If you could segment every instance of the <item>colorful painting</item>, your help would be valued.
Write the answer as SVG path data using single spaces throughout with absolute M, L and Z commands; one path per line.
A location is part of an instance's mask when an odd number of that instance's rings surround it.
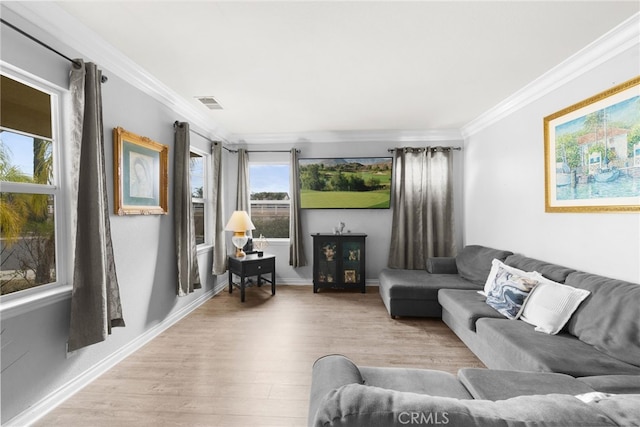
M 545 207 L 547 212 L 640 212 L 640 76 L 544 118 L 545 146 Z
M 386 209 L 390 208 L 391 193 L 392 157 L 367 157 L 365 158 L 327 158 L 299 159 L 301 209 Z

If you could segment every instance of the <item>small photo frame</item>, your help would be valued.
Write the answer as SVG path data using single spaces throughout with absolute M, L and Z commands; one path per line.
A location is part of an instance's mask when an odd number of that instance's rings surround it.
M 356 270 L 345 270 L 344 273 L 344 282 L 347 283 L 356 283 Z
M 113 129 L 114 145 L 114 184 L 115 214 L 120 215 L 135 215 L 168 214 L 168 146 L 156 142 L 150 139 L 125 130 L 121 126 Z

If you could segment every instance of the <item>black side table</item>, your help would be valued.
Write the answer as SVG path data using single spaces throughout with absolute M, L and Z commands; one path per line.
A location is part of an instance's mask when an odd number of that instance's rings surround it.
M 241 258 L 237 258 L 234 256 L 228 256 L 229 293 L 232 293 L 233 286 L 239 287 L 241 292 L 241 302 L 245 302 L 245 288 L 251 286 L 247 282 L 246 278 L 252 276 L 257 276 L 257 286 L 262 286 L 263 280 L 271 284 L 272 295 L 275 295 L 276 291 L 275 268 L 275 255 L 270 255 L 265 253 L 260 257 L 256 254 L 249 254 Z M 234 283 L 233 281 L 233 274 L 240 277 L 240 283 Z M 271 273 L 271 280 L 262 277 L 261 275 Z

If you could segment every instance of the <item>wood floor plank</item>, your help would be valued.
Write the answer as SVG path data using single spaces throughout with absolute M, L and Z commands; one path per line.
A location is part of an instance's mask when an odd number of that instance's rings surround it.
M 395 366 L 437 369 L 453 373 L 463 367 L 485 367 L 440 319 L 390 318 L 375 287 L 369 287 L 366 294 L 326 290 L 313 294 L 311 286 L 279 286 L 276 297 L 261 288 L 249 288 L 245 304 L 240 303 L 238 293 L 222 292 L 42 418 L 36 426 L 207 426 L 303 427 L 306 423 L 312 364 L 317 358 L 330 353 L 344 354 L 359 364 L 367 366 Z

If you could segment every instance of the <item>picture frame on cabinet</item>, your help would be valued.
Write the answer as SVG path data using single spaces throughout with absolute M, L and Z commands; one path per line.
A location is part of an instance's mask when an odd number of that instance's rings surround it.
M 356 270 L 351 269 L 349 270 L 345 270 L 344 273 L 344 282 L 347 283 L 357 283 Z

